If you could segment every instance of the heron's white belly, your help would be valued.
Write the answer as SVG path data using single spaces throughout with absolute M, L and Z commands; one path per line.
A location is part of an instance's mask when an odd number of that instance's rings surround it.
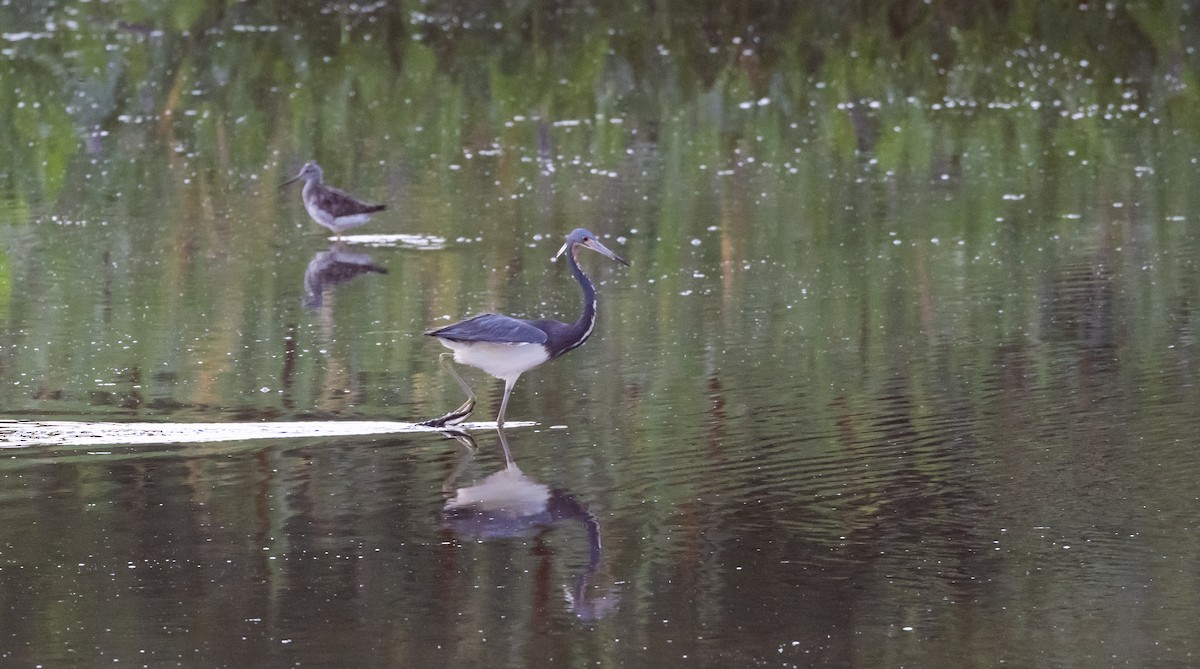
M 497 378 L 514 381 L 522 373 L 547 361 L 550 357 L 547 351 L 542 345 L 529 343 L 511 344 L 484 342 L 465 343 L 439 339 L 443 345 L 454 351 L 454 357 L 456 362 L 478 368 Z
M 536 482 L 527 477 L 514 465 L 489 476 L 474 485 L 457 489 L 455 498 L 447 501 L 444 507 L 447 511 L 460 510 L 473 510 L 488 517 L 511 518 L 523 518 L 537 515 L 545 512 L 550 498 L 550 487 Z

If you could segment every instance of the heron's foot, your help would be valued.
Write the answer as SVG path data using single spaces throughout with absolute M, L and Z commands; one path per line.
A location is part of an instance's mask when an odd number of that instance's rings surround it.
M 439 359 L 440 364 L 467 396 L 467 400 L 455 410 L 440 417 L 418 423 L 418 425 L 439 428 L 458 424 L 465 420 L 474 410 L 476 403 L 476 396 L 470 388 L 457 372 L 452 363 L 453 353 L 442 353 Z
M 440 417 L 416 423 L 421 426 L 440 428 L 459 424 L 468 418 L 473 411 L 476 403 L 475 398 L 471 397 L 456 409 Z

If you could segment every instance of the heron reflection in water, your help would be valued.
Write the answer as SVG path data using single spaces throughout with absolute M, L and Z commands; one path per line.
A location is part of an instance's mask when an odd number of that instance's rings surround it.
M 600 525 L 594 515 L 571 493 L 535 481 L 523 473 L 514 463 L 504 429 L 498 427 L 497 432 L 503 449 L 506 463 L 504 468 L 467 486 L 458 487 L 454 484 L 477 450 L 474 438 L 464 430 L 448 430 L 444 433 L 458 441 L 465 447 L 462 459 L 443 487 L 448 496 L 442 512 L 442 524 L 457 535 L 479 541 L 537 536 L 564 521 L 578 522 L 585 528 L 589 557 L 587 564 L 575 578 L 571 586 L 563 586 L 564 596 L 576 617 L 582 620 L 598 620 L 615 610 L 619 597 L 615 588 L 598 596 L 593 593 L 592 581 L 602 562 L 602 546 Z
M 368 254 L 344 251 L 342 245 L 334 244 L 328 250 L 317 252 L 309 262 L 304 275 L 304 307 L 315 308 L 323 306 L 326 290 L 367 273 L 387 274 L 387 269 L 375 263 Z

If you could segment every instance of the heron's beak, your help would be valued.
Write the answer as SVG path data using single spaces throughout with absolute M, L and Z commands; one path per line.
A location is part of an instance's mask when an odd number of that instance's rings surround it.
M 624 265 L 629 267 L 629 262 L 625 260 L 610 250 L 597 240 L 593 238 L 589 238 L 588 240 L 582 243 L 582 245 Z M 560 249 L 560 254 L 563 252 Z
M 282 188 L 295 182 L 299 180 L 302 176 L 298 175 L 284 182 L 277 187 Z

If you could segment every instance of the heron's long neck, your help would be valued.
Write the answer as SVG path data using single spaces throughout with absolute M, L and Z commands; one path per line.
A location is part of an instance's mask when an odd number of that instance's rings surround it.
M 583 310 L 580 316 L 571 326 L 571 343 L 557 355 L 565 353 L 583 344 L 592 334 L 596 319 L 597 300 L 593 284 L 580 267 L 577 260 L 575 249 L 571 249 L 568 255 L 568 260 L 571 271 L 581 288 L 583 295 Z

